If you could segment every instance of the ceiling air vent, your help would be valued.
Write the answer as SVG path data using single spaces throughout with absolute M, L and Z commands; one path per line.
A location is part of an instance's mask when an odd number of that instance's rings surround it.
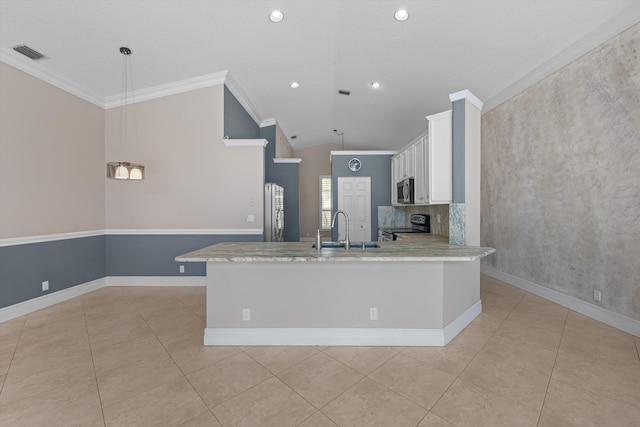
M 348 96 L 350 95 L 350 91 L 344 90 L 339 90 L 338 92 L 339 94 Z
M 25 45 L 14 46 L 13 48 L 15 51 L 24 55 L 33 60 L 37 60 L 46 59 L 47 57 L 41 53 Z

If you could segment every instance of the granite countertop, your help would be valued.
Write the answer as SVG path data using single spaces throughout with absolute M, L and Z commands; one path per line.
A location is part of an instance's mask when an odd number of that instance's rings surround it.
M 341 261 L 356 262 L 433 261 L 474 261 L 495 252 L 495 248 L 485 247 L 474 247 L 454 245 L 449 245 L 447 238 L 440 236 L 426 236 L 420 239 L 411 239 L 406 241 L 378 242 L 379 248 L 362 249 L 358 247 L 353 247 L 348 250 L 341 248 L 325 248 L 318 250 L 312 247 L 313 242 L 255 242 L 221 243 L 178 256 L 174 259 L 179 262 L 337 262 Z

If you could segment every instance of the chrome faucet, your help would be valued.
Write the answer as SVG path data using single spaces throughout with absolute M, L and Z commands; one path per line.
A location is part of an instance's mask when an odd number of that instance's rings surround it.
M 335 225 L 336 220 L 339 213 L 342 213 L 344 216 L 346 221 L 345 232 L 346 235 L 345 240 L 342 241 L 338 240 L 338 243 L 343 244 L 345 248 L 346 249 L 350 249 L 349 225 L 349 218 L 347 213 L 343 210 L 337 210 L 334 215 L 333 218 L 331 225 L 332 229 Z

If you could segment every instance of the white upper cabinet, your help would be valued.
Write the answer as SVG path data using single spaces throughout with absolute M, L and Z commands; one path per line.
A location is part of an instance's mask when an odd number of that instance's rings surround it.
M 428 116 L 428 131 L 419 136 L 400 152 L 392 158 L 392 204 L 397 205 L 397 184 L 407 178 L 414 178 L 414 201 L 415 205 L 438 204 L 449 204 L 452 199 L 452 131 L 451 110 Z
M 429 168 L 428 174 L 429 204 L 447 204 L 452 202 L 452 119 L 451 110 L 440 113 L 426 117 L 429 122 L 429 146 L 426 163 Z

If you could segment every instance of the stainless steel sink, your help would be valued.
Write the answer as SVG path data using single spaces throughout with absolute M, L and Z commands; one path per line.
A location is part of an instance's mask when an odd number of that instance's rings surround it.
M 350 246 L 351 246 L 350 250 L 365 249 L 371 249 L 378 248 L 381 246 L 376 242 L 370 241 L 372 242 L 351 242 Z M 345 248 L 343 244 L 335 241 L 329 241 L 321 243 L 321 249 Z M 315 242 L 312 246 L 312 248 L 316 248 Z

